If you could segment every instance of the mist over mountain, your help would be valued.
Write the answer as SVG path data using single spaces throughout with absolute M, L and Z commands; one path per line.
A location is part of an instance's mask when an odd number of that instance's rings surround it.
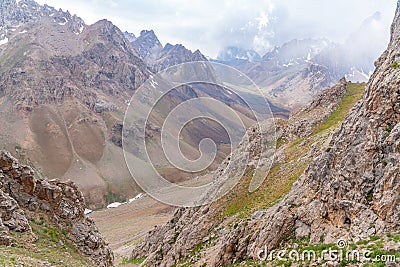
M 290 66 L 299 64 L 299 60 L 303 61 L 312 62 L 327 67 L 332 78 L 337 80 L 344 76 L 349 80 L 357 82 L 364 82 L 368 80 L 369 76 L 375 68 L 374 62 L 386 47 L 387 36 L 381 12 L 376 12 L 363 21 L 360 27 L 354 32 L 350 34 L 342 44 L 333 42 L 325 38 L 321 38 L 297 39 L 286 41 L 283 45 L 275 47 L 260 58 L 257 53 L 252 50 L 246 50 L 240 47 L 230 46 L 220 51 L 216 60 L 234 66 L 243 68 L 246 62 L 251 63 L 258 61 L 270 62 L 268 64 Z
M 377 12 L 365 20 L 359 28 L 358 30 L 351 34 L 343 44 L 339 44 L 324 51 L 317 56 L 314 61 L 326 65 L 336 78 L 345 75 L 347 79 L 354 81 L 367 81 L 369 77 L 375 68 L 374 63 L 387 45 L 384 41 L 386 37 L 384 33 L 381 13 Z
M 234 46 L 230 46 L 224 49 L 225 50 L 220 51 L 216 59 L 220 61 L 236 61 L 234 60 L 242 61 L 240 60 L 252 62 L 261 60 L 261 57 L 256 51 L 252 50 L 248 50 L 242 49 Z
M 275 47 L 261 57 L 253 50 L 248 50 L 234 46 L 229 46 L 222 50 L 214 61 L 230 65 L 239 69 L 251 78 L 264 92 L 268 97 L 277 103 L 281 103 L 290 109 L 294 109 L 309 102 L 320 91 L 330 86 L 343 77 L 350 81 L 357 82 L 366 82 L 375 69 L 374 62 L 386 47 L 386 33 L 382 13 L 376 12 L 365 20 L 358 29 L 347 37 L 346 41 L 342 44 L 333 42 L 325 38 L 317 38 L 295 39 L 287 41 L 282 45 Z

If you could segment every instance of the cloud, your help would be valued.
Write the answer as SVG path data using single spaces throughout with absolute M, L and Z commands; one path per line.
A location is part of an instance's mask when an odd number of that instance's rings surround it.
M 363 20 L 378 11 L 382 12 L 382 20 L 387 38 L 383 42 L 388 40 L 388 31 L 395 9 L 397 0 L 338 0 L 334 1 L 328 0 L 246 0 L 195 0 L 191 1 L 181 0 L 85 0 L 38 0 L 38 2 L 64 9 L 76 14 L 81 17 L 89 24 L 104 18 L 110 20 L 124 31 L 126 30 L 137 34 L 143 29 L 153 29 L 159 37 L 162 43 L 181 43 L 193 50 L 198 48 L 207 55 L 214 56 L 225 46 L 234 45 L 247 49 L 252 48 L 263 54 L 274 46 L 295 38 L 324 37 L 337 42 L 344 42 L 348 36 L 360 26 Z

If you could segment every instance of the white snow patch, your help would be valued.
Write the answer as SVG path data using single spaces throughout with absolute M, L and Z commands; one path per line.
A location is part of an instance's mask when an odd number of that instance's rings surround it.
M 18 33 L 22 34 L 27 32 L 28 31 L 24 30 Z
M 360 71 L 358 70 L 354 67 L 352 67 L 351 70 L 352 72 L 345 75 L 346 80 L 353 82 L 367 82 L 372 74 L 371 72 L 368 74 L 367 74 L 362 70 Z
M 139 194 L 133 198 L 131 199 L 129 199 L 129 203 L 131 203 L 136 200 L 140 199 L 146 196 L 144 193 L 141 193 Z
M 83 32 L 84 28 L 83 24 L 79 29 L 78 32 L 73 32 L 77 35 L 78 35 Z
M 89 209 L 85 209 L 84 214 L 86 215 L 92 213 L 93 211 Z
M 8 43 L 8 39 L 6 36 L 4 39 L 0 40 L 0 45 L 3 45 Z
M 309 52 L 307 56 L 307 61 L 310 61 L 311 59 L 311 53 Z
M 294 65 L 294 63 L 290 62 L 287 64 L 283 64 L 284 67 L 288 67 Z M 297 61 L 296 64 L 298 64 Z
M 124 204 L 125 203 L 115 202 L 113 203 L 112 203 L 108 205 L 107 206 L 108 209 L 112 208 L 116 208 Z
M 361 72 L 361 75 L 367 80 L 369 80 L 370 76 L 369 76 L 363 72 Z
M 64 17 L 63 17 L 65 21 L 66 22 L 58 23 L 58 24 L 62 26 L 68 23 L 68 20 Z
M 157 86 L 158 84 L 153 78 L 150 82 L 151 86 L 155 89 L 156 88 L 156 84 Z
M 54 13 L 52 13 L 48 16 L 53 17 L 54 15 Z

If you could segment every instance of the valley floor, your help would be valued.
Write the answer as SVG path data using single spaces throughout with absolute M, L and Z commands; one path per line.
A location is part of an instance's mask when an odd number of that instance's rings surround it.
M 115 258 L 114 264 L 117 266 L 121 264 L 125 258 L 129 258 L 133 246 L 139 242 L 140 242 L 143 236 L 156 225 L 162 225 L 172 218 L 174 208 L 156 201 L 150 197 L 146 196 L 133 202 L 111 209 L 96 211 L 89 215 L 94 221 L 114 252 Z

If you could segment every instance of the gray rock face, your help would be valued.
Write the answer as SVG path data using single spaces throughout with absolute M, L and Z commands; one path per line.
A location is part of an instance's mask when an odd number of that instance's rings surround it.
M 137 51 L 141 58 L 153 72 L 157 73 L 158 72 L 178 64 L 188 62 L 203 61 L 207 61 L 206 57 L 198 50 L 193 52 L 180 44 L 174 45 L 168 43 L 163 47 L 153 30 L 142 30 L 139 37 L 132 40 L 131 44 L 133 48 Z
M 1 190 L 0 191 L 0 208 L 1 212 L 0 223 L 0 244 L 8 246 L 12 244 L 12 238 L 8 235 L 9 231 L 19 232 L 28 234 L 34 240 L 34 235 L 29 224 L 27 219 L 25 216 L 24 212 L 19 206 L 17 202 L 12 198 Z
M 150 66 L 154 63 L 163 47 L 162 45 L 155 34 L 153 30 L 143 30 L 140 32 L 140 36 L 131 42 L 132 46 L 136 49 L 141 57 L 145 62 L 146 64 Z
M 347 90 L 346 80 L 343 78 L 335 85 L 329 89 L 323 91 L 309 104 L 293 113 L 290 118 L 287 126 L 282 135 L 286 140 L 291 140 L 295 137 L 302 137 L 309 136 L 312 132 L 314 126 L 323 121 L 338 107 L 338 103 L 345 94 Z
M 85 26 L 86 26 L 82 19 L 76 16 L 72 16 L 69 12 L 63 12 L 47 5 L 40 5 L 32 0 L 23 0 L 19 1 L 13 0 L 2 0 L 0 3 L 0 40 L 6 37 L 23 25 L 27 23 L 36 23 L 43 19 L 43 17 L 48 17 L 52 19 L 52 21 L 66 27 L 70 31 L 76 34 L 80 34 Z
M 270 249 L 277 247 L 284 238 L 294 234 L 300 236 L 309 235 L 311 243 L 335 243 L 340 239 L 356 241 L 367 238 L 372 235 L 400 231 L 399 189 L 400 185 L 400 94 L 399 86 L 400 72 L 398 65 L 400 60 L 400 3 L 393 23 L 391 41 L 387 50 L 376 63 L 377 68 L 367 85 L 363 98 L 352 109 L 329 143 L 330 150 L 315 153 L 313 160 L 302 176 L 293 186 L 289 194 L 273 207 L 238 222 L 233 228 L 225 224 L 218 227 L 212 216 L 204 216 L 212 212 L 211 206 L 198 209 L 178 210 L 175 217 L 166 226 L 158 228 L 152 233 L 154 243 L 148 241 L 150 237 L 133 251 L 132 257 L 149 255 L 148 262 L 158 266 L 171 266 L 189 255 L 203 239 L 215 231 L 219 231 L 219 238 L 202 256 L 201 260 L 211 266 L 224 266 L 241 259 L 257 259 L 256 252 L 266 246 Z M 330 94 L 342 95 L 342 88 L 339 84 Z M 321 102 L 314 105 L 329 106 L 329 102 Z
M 163 70 L 175 65 L 187 62 L 207 61 L 206 57 L 198 50 L 193 52 L 180 44 L 174 45 L 167 43 L 160 53 L 157 59 L 154 64 L 153 69 L 156 72 Z
M 0 243 L 10 245 L 12 241 L 11 237 L 7 235 L 8 231 L 27 233 L 34 239 L 32 232 L 23 210 L 36 214 L 44 214 L 62 231 L 66 231 L 66 236 L 81 253 L 91 258 L 92 261 L 99 266 L 112 266 L 113 254 L 111 250 L 107 245 L 96 227 L 93 221 L 84 215 L 85 207 L 84 200 L 82 194 L 74 183 L 55 180 L 48 181 L 34 177 L 35 173 L 30 167 L 20 165 L 16 159 L 11 156 L 8 152 L 0 151 L 0 208 L 1 212 L 0 223 Z

